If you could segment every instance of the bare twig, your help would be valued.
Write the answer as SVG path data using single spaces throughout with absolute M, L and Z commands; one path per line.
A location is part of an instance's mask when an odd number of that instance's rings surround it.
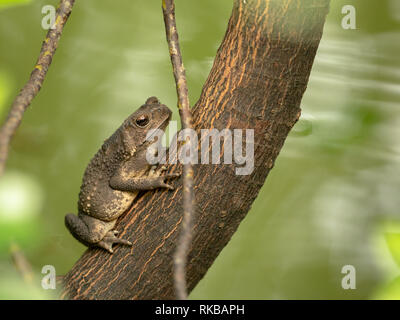
M 191 163 L 184 164 L 183 173 L 183 215 L 182 230 L 174 257 L 174 281 L 177 298 L 182 300 L 187 298 L 186 271 L 187 256 L 192 237 L 192 223 L 194 203 L 193 184 L 193 168 Z M 178 107 L 181 119 L 182 129 L 187 129 L 192 128 L 192 118 L 189 101 L 185 70 L 183 65 L 175 19 L 175 8 L 173 0 L 162 0 L 162 6 L 167 38 L 172 65 L 175 79 L 178 98 Z M 190 144 L 190 139 L 185 143 Z
M 12 260 L 17 270 L 21 275 L 26 283 L 27 283 L 31 284 L 33 280 L 33 273 L 31 265 L 17 244 L 13 243 L 10 248 L 10 252 Z
M 7 118 L 0 130 L 0 177 L 4 171 L 5 165 L 8 155 L 10 142 L 21 122 L 24 113 L 33 99 L 39 91 L 44 81 L 46 74 L 51 63 L 59 42 L 64 26 L 67 21 L 72 9 L 75 0 L 61 0 L 56 12 L 55 24 L 51 30 L 50 28 L 42 45 L 39 57 L 28 81 L 14 100 Z

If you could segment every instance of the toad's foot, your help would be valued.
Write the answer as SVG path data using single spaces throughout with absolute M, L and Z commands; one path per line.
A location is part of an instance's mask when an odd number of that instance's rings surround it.
M 176 178 L 181 176 L 181 174 L 179 173 L 162 174 L 167 170 L 167 166 L 162 166 L 158 168 L 156 167 L 158 166 L 153 166 L 150 171 L 148 176 L 154 180 L 153 185 L 154 183 L 154 187 L 161 188 L 166 188 L 172 190 L 175 188 L 171 185 L 165 182 L 166 179 L 171 179 Z
M 131 242 L 123 239 L 117 238 L 116 236 L 118 233 L 118 231 L 114 230 L 108 232 L 104 238 L 99 242 L 96 245 L 106 250 L 110 253 L 112 254 L 114 252 L 112 246 L 113 248 L 113 244 L 121 244 L 129 246 L 133 246 Z
M 155 164 L 150 170 L 149 175 L 151 177 L 158 177 L 162 175 L 167 169 L 167 167 L 165 165 L 157 167 Z
M 165 182 L 166 179 L 171 179 L 176 178 L 181 176 L 181 174 L 179 173 L 169 173 L 171 174 L 167 174 L 157 177 L 156 180 L 156 186 L 162 188 L 166 188 L 172 190 L 174 190 L 174 187 L 171 185 Z

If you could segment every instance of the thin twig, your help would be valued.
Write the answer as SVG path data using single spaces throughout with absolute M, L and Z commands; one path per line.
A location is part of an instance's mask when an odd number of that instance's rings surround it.
M 20 273 L 23 278 L 25 282 L 31 284 L 33 281 L 33 273 L 31 265 L 17 244 L 13 243 L 12 245 L 11 243 L 10 251 L 11 257 L 16 269 Z
M 194 203 L 193 184 L 193 168 L 191 163 L 184 164 L 183 171 L 183 216 L 182 229 L 176 251 L 174 257 L 174 281 L 177 298 L 182 300 L 187 299 L 186 268 L 187 257 L 192 237 L 192 224 Z M 175 8 L 173 0 L 162 0 L 162 6 L 164 19 L 169 50 L 175 79 L 178 98 L 178 106 L 183 130 L 192 128 L 192 118 L 189 101 L 185 70 L 183 65 L 175 19 Z M 190 139 L 185 143 L 190 144 Z
M 24 113 L 31 103 L 33 99 L 37 94 L 41 88 L 59 42 L 64 26 L 67 21 L 72 9 L 75 0 L 61 0 L 56 12 L 55 22 L 53 28 L 49 29 L 46 37 L 42 45 L 39 57 L 28 81 L 15 99 L 12 105 L 7 118 L 0 130 L 0 176 L 3 174 L 9 151 L 9 147 L 11 140 L 19 126 L 22 120 Z

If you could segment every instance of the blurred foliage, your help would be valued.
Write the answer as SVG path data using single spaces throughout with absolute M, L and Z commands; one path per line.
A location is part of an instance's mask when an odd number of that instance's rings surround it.
M 251 211 L 205 277 L 191 294 L 192 298 L 255 299 L 365 299 L 398 298 L 399 292 L 399 232 L 392 229 L 399 219 L 400 111 L 400 86 L 399 35 L 400 7 L 397 0 L 331 0 L 331 8 L 305 96 L 302 102 L 302 116 L 289 137 Z M 156 95 L 174 111 L 173 120 L 177 120 L 176 95 L 159 1 L 120 0 L 117 5 L 112 1 L 85 0 L 77 1 L 42 89 L 29 108 L 13 141 L 6 175 L 0 179 L 0 298 L 48 298 L 50 293 L 40 288 L 42 265 L 54 265 L 59 275 L 67 272 L 85 249 L 65 229 L 63 221 L 65 213 L 75 211 L 82 174 L 89 160 L 103 142 L 127 116 L 145 101 L 148 96 Z M 6 110 L 29 76 L 47 30 L 41 29 L 42 5 L 57 4 L 56 0 L 34 1 L 1 1 L 0 21 L 0 114 L 3 119 Z M 232 0 L 208 0 L 198 1 L 176 0 L 176 10 L 192 105 L 197 100 L 225 31 L 232 5 Z M 12 265 L 9 249 L 14 240 L 23 249 L 35 272 L 34 282 L 27 286 Z M 357 9 L 357 30 L 341 29 L 341 7 L 352 3 Z M 343 265 L 354 265 L 357 272 L 357 290 L 343 290 L 341 286 Z M 11 2 L 27 3 L 23 6 L 11 6 Z
M 394 260 L 396 261 L 399 266 L 400 266 L 400 233 L 388 233 L 390 232 L 386 233 L 386 238 L 388 245 L 389 248 Z
M 7 172 L 0 180 L 0 232 L 2 240 L 8 240 L 0 242 L 0 253 L 8 250 L 10 241 L 15 240 L 22 245 L 29 248 L 33 239 L 40 242 L 40 223 L 39 216 L 43 202 L 42 190 L 35 180 L 18 172 Z
M 29 299 L 41 300 L 46 299 L 55 299 L 54 292 L 51 290 L 44 290 L 40 285 L 36 285 L 28 284 L 24 282 L 19 274 L 15 274 L 12 270 L 2 270 L 2 275 L 0 279 L 1 283 L 0 290 L 0 300 Z
M 0 72 L 0 118 L 6 110 L 6 102 L 10 94 L 11 88 L 11 84 L 10 86 L 11 81 L 5 72 Z
M 23 4 L 27 4 L 33 0 L 0 0 L 0 11 L 3 8 L 11 6 L 19 5 Z
M 384 240 L 384 244 L 386 248 L 381 248 L 379 252 L 381 253 L 381 257 L 381 261 L 386 261 L 386 265 L 392 263 L 391 268 L 387 268 L 386 277 L 386 281 L 378 288 L 373 297 L 373 298 L 377 299 L 394 300 L 400 300 L 400 222 L 386 222 L 381 229 L 379 233 Z M 381 252 L 385 252 L 387 250 L 385 257 Z

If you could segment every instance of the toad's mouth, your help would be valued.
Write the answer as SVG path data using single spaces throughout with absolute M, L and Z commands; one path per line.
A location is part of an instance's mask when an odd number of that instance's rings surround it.
M 149 131 L 150 134 L 147 135 L 146 140 L 151 143 L 154 143 L 165 134 L 165 130 L 167 127 L 172 117 L 172 113 L 170 113 L 165 119 L 165 120 L 161 122 L 159 126 Z M 162 131 L 162 135 L 161 133 Z
M 158 127 L 157 129 L 159 129 L 163 131 L 165 131 L 165 130 L 169 123 L 172 117 L 172 112 L 169 112 L 168 114 Z

